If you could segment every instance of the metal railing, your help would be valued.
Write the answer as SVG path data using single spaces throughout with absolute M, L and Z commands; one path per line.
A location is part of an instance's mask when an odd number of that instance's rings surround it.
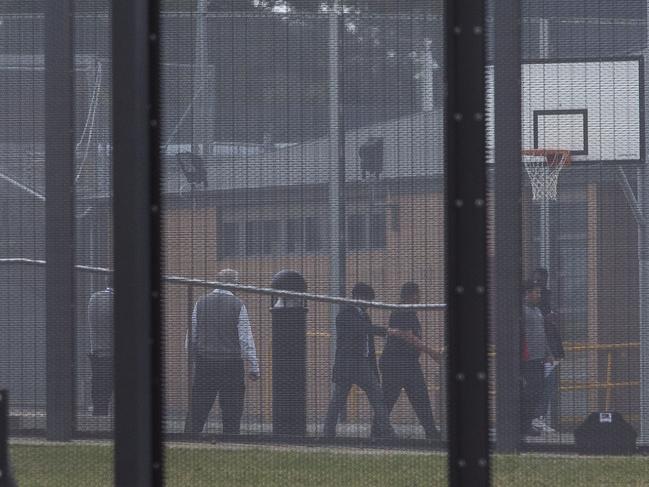
M 445 303 L 401 304 L 388 303 L 377 301 L 367 301 L 319 294 L 289 291 L 247 285 L 227 283 L 179 276 L 162 276 L 163 281 L 174 284 L 181 284 L 205 288 L 217 288 L 226 290 L 247 292 L 264 295 L 280 297 L 291 297 L 300 299 L 338 304 L 366 305 L 375 308 L 388 309 L 443 310 L 447 307 Z M 0 258 L 0 265 L 17 264 L 36 266 L 42 267 L 48 264 L 43 260 L 20 258 Z M 80 271 L 110 275 L 112 273 L 112 269 L 80 265 L 74 267 Z
M 598 404 L 592 404 L 589 397 L 586 405 L 587 409 L 598 408 L 610 409 L 615 406 L 613 398 L 616 390 L 640 387 L 640 380 L 614 380 L 616 364 L 615 352 L 627 350 L 637 350 L 640 346 L 639 342 L 606 343 L 593 343 L 565 342 L 564 347 L 566 353 L 573 354 L 592 352 L 605 353 L 606 368 L 603 380 L 590 380 L 562 379 L 559 386 L 559 393 L 573 393 L 581 391 L 605 391 L 604 396 L 597 399 Z M 291 297 L 327 303 L 365 305 L 375 308 L 388 309 L 408 309 L 441 311 L 447 306 L 443 303 L 430 303 L 411 305 L 395 304 L 376 301 L 371 302 L 312 293 L 286 291 L 263 287 L 235 284 L 171 275 L 163 276 L 165 283 L 187 287 L 188 320 L 190 320 L 195 289 L 207 289 L 218 288 L 261 295 Z M 15 265 L 43 267 L 47 265 L 45 261 L 25 258 L 0 258 L 0 265 L 9 266 Z M 78 272 L 110 275 L 113 271 L 108 268 L 80 265 L 75 265 Z M 307 333 L 308 337 L 331 339 L 331 332 L 314 330 Z M 434 384 L 430 386 L 431 392 L 439 391 L 441 386 Z M 490 358 L 495 358 L 496 354 L 495 348 L 491 347 Z M 566 415 L 561 415 L 560 421 L 567 419 Z M 495 390 L 491 389 L 490 396 L 495 396 Z M 352 393 L 352 403 L 355 398 Z

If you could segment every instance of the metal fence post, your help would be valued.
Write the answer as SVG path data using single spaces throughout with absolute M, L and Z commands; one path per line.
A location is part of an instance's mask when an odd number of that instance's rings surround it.
M 494 48 L 494 140 L 495 180 L 493 197 L 495 208 L 494 235 L 496 252 L 493 270 L 495 291 L 494 312 L 496 354 L 496 447 L 500 453 L 511 453 L 517 451 L 520 443 L 520 410 L 519 392 L 521 296 L 520 284 L 522 279 L 522 248 L 521 179 L 522 175 L 521 150 L 521 102 L 520 2 L 516 0 L 493 0 L 495 9 L 493 30 Z
M 160 299 L 160 169 L 159 146 L 159 77 L 158 26 L 159 6 L 157 0 L 117 0 L 112 3 L 113 101 L 113 172 L 114 196 L 113 203 L 115 307 L 114 311 L 115 355 L 115 484 L 121 486 L 162 486 L 161 349 L 162 326 Z
M 45 140 L 46 162 L 45 166 L 46 196 L 45 208 L 46 302 L 46 386 L 47 439 L 62 441 L 71 439 L 74 428 L 74 360 L 75 326 L 74 217 L 74 145 L 73 78 L 74 74 L 73 47 L 72 0 L 46 2 L 45 29 Z
M 0 487 L 4 487 L 8 485 L 9 472 L 8 465 L 9 465 L 8 458 L 8 392 L 5 390 L 1 390 L 0 393 Z
M 489 486 L 489 466 L 487 341 L 486 236 L 485 64 L 485 2 L 470 0 L 447 0 L 445 4 L 446 20 L 447 80 L 447 154 L 446 165 L 447 187 L 447 279 L 449 370 L 448 380 L 449 400 L 449 454 L 450 486 Z
M 0 390 L 0 487 L 16 487 L 16 483 L 13 477 L 11 466 L 9 459 L 9 445 L 8 441 L 9 433 L 9 392 L 6 390 Z

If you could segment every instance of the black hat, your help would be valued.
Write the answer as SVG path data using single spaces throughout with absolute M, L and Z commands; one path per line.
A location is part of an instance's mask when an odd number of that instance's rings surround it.
M 404 300 L 413 296 L 419 292 L 419 287 L 417 283 L 411 281 L 403 284 L 400 291 L 400 295 L 402 300 Z
M 526 293 L 533 290 L 534 289 L 541 289 L 541 285 L 533 280 L 534 279 L 529 279 L 523 282 L 523 291 Z
M 352 292 L 352 299 L 358 299 L 368 301 L 373 301 L 375 298 L 375 293 L 373 288 L 368 284 L 360 282 L 353 287 Z

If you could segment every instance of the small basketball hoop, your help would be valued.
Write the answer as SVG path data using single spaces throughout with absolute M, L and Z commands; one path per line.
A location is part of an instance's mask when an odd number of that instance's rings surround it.
M 571 156 L 570 151 L 566 150 L 546 149 L 528 149 L 522 151 L 522 159 L 532 187 L 532 199 L 535 201 L 556 201 L 559 175 L 562 169 L 571 163 Z

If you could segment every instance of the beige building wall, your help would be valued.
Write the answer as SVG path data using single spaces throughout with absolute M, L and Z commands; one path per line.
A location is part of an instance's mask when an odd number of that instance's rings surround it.
M 390 196 L 386 202 L 387 210 L 386 248 L 378 250 L 349 251 L 347 256 L 348 290 L 359 280 L 373 284 L 380 301 L 397 302 L 400 285 L 409 280 L 417 281 L 422 289 L 422 299 L 427 302 L 444 302 L 444 240 L 443 193 L 426 194 Z M 217 209 L 170 209 L 164 216 L 164 274 L 214 280 L 219 269 L 229 267 L 239 270 L 243 284 L 269 287 L 274 274 L 283 269 L 299 270 L 306 278 L 310 292 L 327 294 L 330 286 L 328 255 L 326 251 L 308 254 L 267 256 L 218 260 Z M 184 347 L 184 340 L 194 300 L 210 290 L 171 284 L 166 287 L 164 295 L 165 360 L 167 411 L 171 414 L 184 414 L 187 406 L 187 357 Z M 307 318 L 307 376 L 308 384 L 307 413 L 309 422 L 321 421 L 324 416 L 330 393 L 332 308 L 329 304 L 310 302 Z M 249 310 L 263 375 L 258 383 L 248 383 L 244 416 L 256 420 L 260 414 L 265 422 L 271 421 L 272 377 L 270 297 L 240 293 Z M 421 362 L 425 371 L 435 415 L 439 417 L 442 404 L 440 366 L 427 357 L 422 357 Z M 443 340 L 444 313 L 439 311 L 420 312 L 425 341 L 441 347 Z M 352 421 L 369 418 L 369 407 L 363 394 L 353 391 L 349 403 L 349 417 Z M 416 423 L 416 419 L 403 396 L 392 415 L 395 422 Z M 370 312 L 375 323 L 387 325 L 390 312 L 375 309 Z M 377 352 L 382 351 L 384 339 L 376 338 Z

